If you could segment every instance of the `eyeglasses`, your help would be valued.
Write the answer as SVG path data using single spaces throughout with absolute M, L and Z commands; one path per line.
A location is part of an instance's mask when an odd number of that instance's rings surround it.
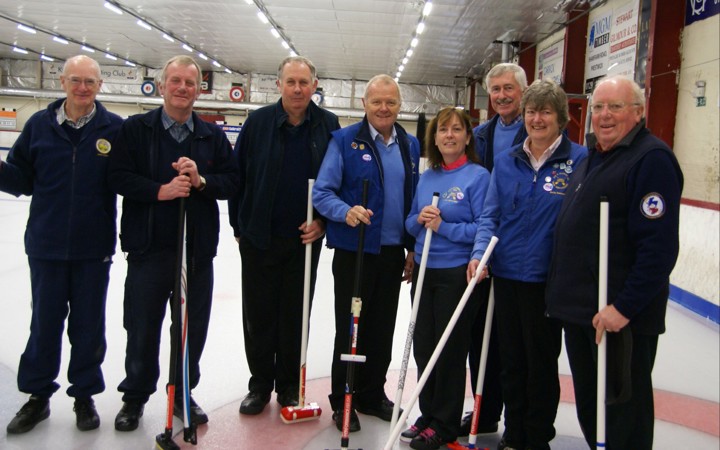
M 623 110 L 627 106 L 639 106 L 639 103 L 630 103 L 630 104 L 622 102 L 615 102 L 611 103 L 593 103 L 590 107 L 593 114 L 597 114 L 601 113 L 606 106 L 611 113 L 617 113 Z
M 90 88 L 93 88 L 99 84 L 99 80 L 91 78 L 83 79 L 84 78 L 75 77 L 71 77 L 70 76 L 69 81 L 73 86 L 79 86 L 82 84 Z

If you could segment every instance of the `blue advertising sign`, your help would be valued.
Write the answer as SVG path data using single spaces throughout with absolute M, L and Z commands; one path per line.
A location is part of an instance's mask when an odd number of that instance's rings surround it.
M 701 20 L 720 14 L 720 0 L 687 0 L 686 5 L 685 26 L 689 25 L 697 21 Z

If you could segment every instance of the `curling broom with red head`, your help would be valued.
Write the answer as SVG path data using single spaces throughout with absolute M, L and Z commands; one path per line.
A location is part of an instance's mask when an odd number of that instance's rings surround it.
M 305 259 L 303 305 L 301 349 L 300 372 L 298 406 L 288 406 L 281 409 L 280 415 L 283 422 L 289 424 L 316 419 L 320 417 L 322 411 L 317 403 L 313 403 L 305 404 L 307 347 L 309 322 L 311 273 L 312 255 L 312 243 L 305 244 Z M 306 228 L 311 225 L 313 218 L 312 193 L 315 179 L 308 179 L 308 194 Z

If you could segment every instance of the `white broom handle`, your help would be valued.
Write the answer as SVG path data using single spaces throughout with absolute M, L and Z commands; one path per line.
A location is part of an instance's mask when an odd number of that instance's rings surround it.
M 415 325 L 419 307 L 429 251 L 432 237 L 432 228 L 427 227 L 425 237 L 417 280 L 414 286 L 415 290 L 414 294 L 410 320 L 408 328 L 401 367 L 392 415 L 390 430 L 393 430 L 397 421 L 401 401 L 407 372 Z M 435 192 L 432 199 L 432 206 L 437 207 L 439 200 L 439 193 Z
M 482 397 L 482 393 L 484 386 L 484 381 L 487 363 L 489 348 L 489 344 L 492 327 L 492 322 L 494 311 L 495 300 L 494 297 L 494 286 L 491 282 L 484 328 L 483 339 L 476 385 L 475 395 Z M 477 434 L 472 434 L 472 425 L 477 423 L 480 410 L 474 410 L 473 413 L 471 425 L 471 432 L 468 438 L 468 444 L 473 445 L 473 449 L 477 438 Z
M 302 332 L 301 343 L 300 367 L 301 371 L 298 404 L 301 409 L 305 404 L 305 376 L 307 353 L 308 331 L 311 278 L 312 250 L 312 243 L 305 244 L 305 258 L 304 277 L 303 300 Z M 306 222 L 306 227 L 311 225 L 313 218 L 312 192 L 315 180 L 313 179 L 308 179 L 307 209 Z
M 490 241 L 473 278 L 471 279 L 445 329 L 439 340 L 437 345 L 428 362 L 428 363 L 419 380 L 408 404 L 395 427 L 392 431 L 384 447 L 384 450 L 391 450 L 394 442 L 398 437 L 401 431 L 403 423 L 407 420 L 409 414 L 432 371 L 451 333 L 481 274 L 487 263 L 498 240 L 494 235 Z
M 605 449 L 606 414 L 605 405 L 606 400 L 607 338 L 607 333 L 604 329 L 598 349 L 597 376 L 597 398 L 596 449 Z M 609 204 L 606 198 L 602 197 L 600 204 L 599 260 L 598 308 L 598 312 L 607 306 L 608 261 L 609 221 Z

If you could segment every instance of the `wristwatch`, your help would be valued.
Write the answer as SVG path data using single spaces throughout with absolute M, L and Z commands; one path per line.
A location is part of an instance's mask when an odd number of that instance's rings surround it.
M 196 189 L 199 191 L 203 191 L 206 187 L 206 181 L 204 177 L 202 176 L 200 176 L 200 186 Z

